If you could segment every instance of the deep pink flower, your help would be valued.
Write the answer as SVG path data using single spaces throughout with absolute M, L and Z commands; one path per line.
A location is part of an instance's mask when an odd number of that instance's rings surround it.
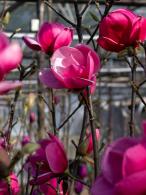
M 23 137 L 21 142 L 22 146 L 23 146 L 29 143 L 30 143 L 31 139 L 30 136 L 26 135 L 24 136 Z
M 73 29 L 65 27 L 63 24 L 55 23 L 49 23 L 45 22 L 40 28 L 36 36 L 36 40 L 32 39 L 28 37 L 27 36 L 23 37 L 23 39 L 27 46 L 34 50 L 41 50 L 48 54 L 52 54 L 55 50 L 63 46 L 67 46 L 71 44 L 73 37 Z
M 79 165 L 78 172 L 79 177 L 83 178 L 87 177 L 88 173 L 88 169 L 86 164 L 83 163 Z
M 17 177 L 16 176 L 13 172 L 12 174 L 10 174 L 9 178 L 10 182 L 10 186 L 11 192 L 12 195 L 18 195 L 20 190 L 20 188 Z M 6 181 L 1 179 L 0 182 L 0 195 L 5 195 L 9 194 L 8 188 L 9 190 L 8 183 Z
M 146 32 L 145 28 L 146 24 L 146 20 L 144 17 L 138 16 L 129 10 L 127 9 L 117 9 L 117 10 L 110 12 L 101 22 L 99 26 L 99 37 L 97 41 L 101 47 L 102 47 L 106 50 L 114 52 L 118 52 L 126 48 L 127 47 L 132 46 L 136 47 L 137 46 L 139 41 L 144 41 L 146 37 Z
M 98 55 L 89 47 L 83 44 L 79 44 L 74 47 L 62 47 L 55 51 L 51 59 L 51 63 L 52 67 L 49 69 L 45 69 L 41 71 L 39 75 L 41 82 L 47 86 L 47 87 L 59 89 L 63 88 L 72 89 L 82 89 L 88 86 L 90 86 L 96 83 L 96 72 L 98 72 L 100 68 L 100 61 Z
M 22 52 L 20 46 L 19 47 L 18 43 L 14 42 L 10 43 L 8 38 L 1 32 L 0 33 L 0 80 L 3 80 L 4 76 L 12 70 L 18 67 L 22 59 Z
M 75 192 L 78 194 L 80 194 L 82 191 L 84 186 L 83 185 L 83 184 L 78 181 L 75 181 L 74 188 Z
M 54 178 L 58 177 L 62 174 L 64 173 L 68 166 L 67 156 L 66 155 L 63 145 L 59 139 L 55 136 L 49 133 L 50 139 L 46 139 L 39 141 L 40 147 L 34 154 L 30 155 L 26 162 L 25 166 L 25 170 L 30 171 L 30 172 L 33 177 L 33 178 L 30 182 L 30 184 L 33 184 L 41 186 L 42 185 Z M 36 177 L 37 174 L 37 179 Z
M 55 136 L 49 133 L 50 139 L 50 141 L 47 146 L 45 150 L 46 151 L 46 155 L 49 165 L 50 168 L 53 173 L 59 174 L 64 173 L 68 166 L 68 162 L 67 157 L 65 152 L 64 147 L 61 141 Z
M 99 195 L 131 195 L 129 194 L 136 195 L 142 195 L 146 193 L 146 187 L 145 183 L 146 179 L 146 142 L 145 135 L 143 139 L 130 138 L 126 137 L 118 139 L 118 140 L 113 142 L 106 150 L 101 163 L 101 176 L 97 177 L 95 182 L 92 187 L 91 192 L 92 195 L 96 195 L 98 191 Z

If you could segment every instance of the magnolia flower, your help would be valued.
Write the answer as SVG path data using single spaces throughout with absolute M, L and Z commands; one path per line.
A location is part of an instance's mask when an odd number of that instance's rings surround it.
M 73 29 L 66 27 L 62 24 L 58 23 L 51 23 L 45 22 L 40 28 L 36 36 L 36 38 L 35 40 L 30 38 L 26 36 L 23 37 L 23 39 L 27 46 L 34 50 L 41 50 L 48 54 L 52 54 L 55 50 L 63 46 L 67 46 L 71 44 L 73 37 Z
M 110 145 L 107 148 L 103 156 L 103 158 L 101 164 L 101 175 L 97 177 L 91 189 L 91 195 L 97 195 L 97 192 L 101 195 L 140 195 L 146 194 L 146 184 L 145 186 L 146 177 L 146 134 L 142 139 L 138 138 L 133 138 L 127 137 L 121 138 L 115 141 Z
M 118 52 L 130 46 L 136 47 L 137 46 L 139 41 L 144 41 L 146 37 L 146 29 L 145 31 L 146 20 L 144 17 L 138 16 L 129 10 L 127 9 L 118 9 L 111 12 L 105 17 L 103 19 L 100 23 L 99 28 L 99 37 L 97 41 L 100 46 L 106 50 L 113 52 Z
M 64 88 L 71 89 L 82 89 L 88 86 L 95 85 L 96 81 L 96 73 L 99 71 L 100 67 L 100 61 L 98 55 L 89 47 L 83 44 L 79 44 L 74 47 L 62 47 L 55 51 L 51 59 L 51 63 L 52 67 L 48 69 L 45 69 L 40 72 L 39 77 L 42 83 L 46 85 L 48 87 L 58 89 Z

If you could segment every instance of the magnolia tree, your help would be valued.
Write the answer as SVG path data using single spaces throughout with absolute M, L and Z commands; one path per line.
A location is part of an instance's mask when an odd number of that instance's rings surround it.
M 26 67 L 22 66 L 23 53 L 18 43 L 11 40 L 13 35 L 9 39 L 2 28 L 0 35 L 0 95 L 7 94 L 10 90 L 16 90 L 14 99 L 11 104 L 7 123 L 1 132 L 0 147 L 0 195 L 37 195 L 41 194 L 48 195 L 86 194 L 97 195 L 142 195 L 146 194 L 146 125 L 144 121 L 141 132 L 142 136 L 135 137 L 134 115 L 135 107 L 135 96 L 139 97 L 141 102 L 146 106 L 145 101 L 139 90 L 146 80 L 137 85 L 135 75 L 137 67 L 141 66 L 146 74 L 146 63 L 143 64 L 139 58 L 139 52 L 146 54 L 146 48 L 145 44 L 146 34 L 146 18 L 138 15 L 130 10 L 122 8 L 110 11 L 115 1 L 111 0 L 105 0 L 104 12 L 100 10 L 100 5 L 94 2 L 98 8 L 101 18 L 97 23 L 93 33 L 88 29 L 90 36 L 86 43 L 83 39 L 83 33 L 84 25 L 82 21 L 82 17 L 93 1 L 89 0 L 82 10 L 79 10 L 79 6 L 77 0 L 74 3 L 76 18 L 76 23 L 74 23 L 64 16 L 59 13 L 52 5 L 47 2 L 43 3 L 53 11 L 60 17 L 65 20 L 66 24 L 44 22 L 40 27 L 34 39 L 24 35 L 23 39 L 24 43 L 35 52 L 45 56 L 48 66 L 45 68 L 37 67 L 38 77 L 39 81 L 45 90 L 42 93 L 42 97 L 52 116 L 51 119 L 53 124 L 51 128 L 46 127 L 44 136 L 38 139 L 39 136 L 34 136 L 31 132 L 25 133 L 20 131 L 18 139 L 13 143 L 14 116 L 16 108 L 17 101 L 21 95 L 20 91 L 23 90 L 23 80 L 30 77 L 35 71 L 32 63 Z M 118 55 L 122 53 L 124 59 L 131 69 L 131 108 L 129 120 L 129 126 L 127 126 L 127 137 L 122 137 L 109 143 L 108 141 L 102 142 L 102 130 L 98 127 L 94 117 L 92 98 L 96 89 L 98 74 L 102 67 L 101 53 L 97 52 L 99 47 L 109 52 L 114 52 Z M 63 128 L 82 105 L 84 108 L 84 118 L 78 142 L 68 143 L 74 145 L 75 156 L 69 157 L 66 151 L 64 144 L 59 135 Z M 63 122 L 58 128 L 56 124 L 56 118 L 55 107 L 61 100 L 53 94 L 58 90 L 64 90 L 66 94 L 74 94 L 78 97 L 79 105 Z M 37 118 L 36 113 L 26 111 L 33 103 L 35 99 L 32 94 L 22 112 L 29 114 L 29 130 Z M 6 75 L 16 68 L 19 70 L 20 76 L 19 81 L 6 81 Z M 47 103 L 43 95 L 49 88 L 51 92 L 51 108 Z M 78 34 L 78 44 L 73 45 L 73 35 Z M 23 125 L 27 125 L 24 121 L 25 115 L 22 119 Z M 97 41 L 93 38 L 98 35 Z M 109 136 L 103 139 L 108 140 Z M 4 14 L 1 19 L 3 22 Z

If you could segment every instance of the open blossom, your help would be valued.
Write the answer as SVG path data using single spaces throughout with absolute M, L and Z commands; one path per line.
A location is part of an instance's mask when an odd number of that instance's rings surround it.
M 106 150 L 103 157 L 101 164 L 101 176 L 97 177 L 95 182 L 92 187 L 91 192 L 92 195 L 97 195 L 97 192 L 101 195 L 140 195 L 146 194 L 146 184 L 145 186 L 146 177 L 146 135 L 141 139 L 131 138 L 127 137 L 121 138 L 113 142 Z
M 55 50 L 63 46 L 67 46 L 71 44 L 73 37 L 73 29 L 66 27 L 62 24 L 58 23 L 51 23 L 45 22 L 40 28 L 36 36 L 36 38 L 35 40 L 30 38 L 26 36 L 23 37 L 23 39 L 27 46 L 34 50 L 41 50 L 48 54 L 52 54 Z
M 83 44 L 78 44 L 74 47 L 68 47 L 66 46 L 62 47 L 55 51 L 51 59 L 51 68 L 45 69 L 40 72 L 39 77 L 42 83 L 46 85 L 47 87 L 59 89 L 63 88 L 72 89 L 82 89 L 88 86 L 94 85 L 96 82 L 96 73 L 99 71 L 100 67 L 100 63 L 99 56 L 89 47 Z
M 5 195 L 9 194 L 8 188 L 9 189 L 8 185 L 10 185 L 11 193 L 13 195 L 18 195 L 20 190 L 20 188 L 17 177 L 16 176 L 14 173 L 11 173 L 9 177 L 9 180 L 10 184 L 8 184 L 6 180 L 2 180 L 1 178 L 0 183 L 0 195 Z
M 137 46 L 139 41 L 144 41 L 146 37 L 146 32 L 145 28 L 146 24 L 146 19 L 143 17 L 137 15 L 127 9 L 118 9 L 109 13 L 101 22 L 99 26 L 99 37 L 97 41 L 100 46 L 106 50 L 114 52 L 118 52 L 130 46 L 136 47 Z
M 38 186 L 38 190 L 42 192 L 46 195 L 49 195 L 49 191 L 50 193 L 52 192 L 52 188 L 48 185 L 47 184 L 48 182 L 55 187 L 56 185 L 57 180 L 56 178 L 62 175 L 68 167 L 68 162 L 64 147 L 60 140 L 55 136 L 49 133 L 49 139 L 44 139 L 40 141 L 39 142 L 40 146 L 36 151 L 35 153 L 29 156 L 25 164 L 25 170 L 29 171 L 33 178 L 30 182 L 30 184 L 34 184 Z M 53 189 L 53 193 L 56 194 L 56 193 Z M 37 174 L 37 179 L 36 177 Z

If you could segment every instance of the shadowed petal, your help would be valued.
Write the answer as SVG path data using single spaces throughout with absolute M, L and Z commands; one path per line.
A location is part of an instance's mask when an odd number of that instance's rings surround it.
M 37 51 L 41 50 L 41 45 L 35 40 L 26 36 L 24 36 L 23 39 L 26 45 L 30 48 L 34 50 L 38 50 Z
M 41 82 L 45 85 L 50 88 L 61 89 L 61 88 L 65 88 L 64 84 L 59 80 L 58 79 L 56 76 L 56 75 L 52 69 L 43 69 L 39 74 L 39 78 Z

